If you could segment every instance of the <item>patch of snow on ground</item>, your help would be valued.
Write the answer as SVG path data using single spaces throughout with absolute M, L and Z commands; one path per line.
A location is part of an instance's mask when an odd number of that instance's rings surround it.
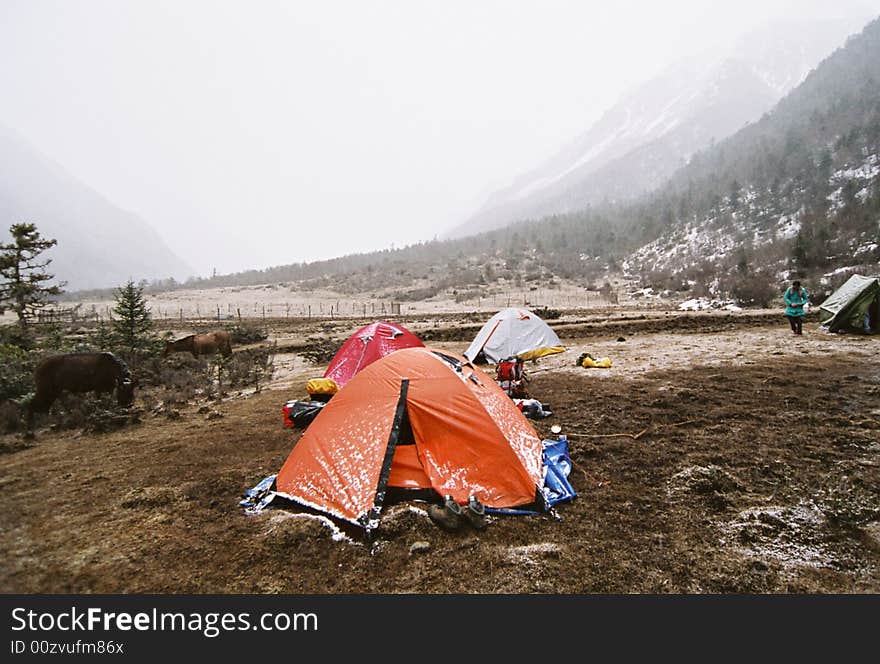
M 558 558 L 562 551 L 562 547 L 555 543 L 548 542 L 519 546 L 512 546 L 507 548 L 505 558 L 512 563 L 517 564 L 523 564 L 533 566 L 540 564 L 540 559 L 548 557 L 554 558 Z
M 732 301 L 724 301 L 702 297 L 700 298 L 692 298 L 681 303 L 678 308 L 681 311 L 724 310 L 735 312 L 743 310 Z
M 645 287 L 647 288 L 638 289 L 634 291 L 629 292 L 628 295 L 633 298 L 639 298 L 641 297 L 650 298 L 652 297 L 657 298 L 661 297 L 661 293 L 656 293 L 652 287 Z
M 679 305 L 679 310 L 684 311 L 696 311 L 709 308 L 708 301 L 704 298 L 696 298 L 687 300 Z
M 859 266 L 843 266 L 845 267 L 838 268 L 831 272 L 822 275 L 826 277 L 831 277 L 840 274 L 844 272 L 857 270 Z
M 821 542 L 821 530 L 827 521 L 821 510 L 813 503 L 803 502 L 793 507 L 773 506 L 748 508 L 740 512 L 724 529 L 727 534 L 732 535 L 741 546 L 741 551 L 748 556 L 774 560 L 786 567 L 834 567 L 834 555 Z

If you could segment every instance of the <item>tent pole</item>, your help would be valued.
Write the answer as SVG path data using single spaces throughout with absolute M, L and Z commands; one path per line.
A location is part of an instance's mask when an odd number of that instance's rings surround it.
M 361 518 L 365 531 L 365 537 L 368 544 L 372 544 L 374 540 L 374 534 L 379 524 L 380 514 L 384 501 L 392 463 L 399 437 L 404 416 L 406 412 L 406 408 L 409 379 L 402 379 L 401 384 L 401 389 L 389 438 L 385 453 L 372 508 Z

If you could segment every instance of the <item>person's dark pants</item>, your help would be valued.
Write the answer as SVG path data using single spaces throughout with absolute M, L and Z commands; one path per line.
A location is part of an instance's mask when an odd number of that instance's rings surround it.
M 791 328 L 794 333 L 798 335 L 802 335 L 802 328 L 803 316 L 787 316 L 790 323 Z

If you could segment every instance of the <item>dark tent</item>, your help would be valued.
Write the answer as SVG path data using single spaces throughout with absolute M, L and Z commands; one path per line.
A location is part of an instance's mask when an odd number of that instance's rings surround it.
M 880 332 L 880 278 L 853 275 L 821 304 L 819 309 L 820 323 L 831 332 L 853 332 L 871 334 Z

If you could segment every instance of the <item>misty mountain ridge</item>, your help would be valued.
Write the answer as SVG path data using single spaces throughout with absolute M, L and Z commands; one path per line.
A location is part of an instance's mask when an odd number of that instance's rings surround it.
M 851 271 L 880 272 L 880 18 L 832 54 L 761 119 L 698 153 L 656 190 L 626 203 L 606 203 L 571 213 L 554 215 L 463 238 L 423 243 L 403 248 L 193 280 L 184 286 L 201 288 L 284 283 L 295 289 L 360 293 L 406 301 L 451 297 L 463 302 L 514 289 L 552 288 L 563 280 L 595 289 L 622 273 L 635 283 L 669 293 L 732 296 L 745 304 L 767 304 L 778 299 L 780 282 L 798 273 L 814 293 L 838 285 Z
M 599 203 L 631 200 L 658 187 L 696 152 L 734 133 L 747 123 L 755 121 L 798 83 L 851 32 L 861 25 L 861 21 L 850 18 L 827 21 L 796 19 L 776 23 L 743 37 L 724 54 L 709 58 L 699 56 L 676 64 L 657 77 L 628 92 L 589 129 L 537 168 L 516 178 L 510 186 L 493 193 L 472 217 L 449 233 L 452 238 L 498 228 L 515 221 L 573 212 Z
M 67 290 L 118 286 L 131 278 L 138 280 L 173 276 L 180 279 L 193 273 L 191 268 L 171 251 L 157 232 L 137 215 L 119 208 L 95 191 L 75 178 L 58 164 L 41 154 L 16 133 L 0 124 L 0 236 L 8 237 L 8 227 L 15 223 L 34 223 L 43 237 L 57 239 L 58 244 L 45 254 L 53 260 L 48 270 L 58 280 L 67 282 Z

